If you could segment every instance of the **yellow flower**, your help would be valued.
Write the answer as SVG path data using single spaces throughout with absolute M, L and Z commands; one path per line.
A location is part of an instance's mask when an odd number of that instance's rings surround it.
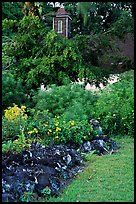
M 124 118 L 121 119 L 123 120 L 128 119 L 126 117 Z
M 52 132 L 51 128 L 50 130 L 49 128 L 49 132 Z
M 55 138 L 60 138 L 57 136 L 55 136 Z
M 123 125 L 126 126 L 126 124 Z
M 34 132 L 32 131 L 28 131 L 28 134 L 32 134 Z
M 55 126 L 58 126 L 59 124 L 59 122 L 57 122 L 56 121 Z
M 26 106 L 21 106 L 21 109 L 26 109 Z
M 46 121 L 45 126 L 48 126 L 48 122 L 47 123 Z
M 113 116 L 116 116 L 116 114 L 113 114 Z
M 21 107 L 20 109 L 17 105 L 13 104 L 15 105 L 12 107 L 8 107 L 5 111 L 4 109 L 5 113 L 5 118 L 9 119 L 9 120 L 13 121 L 18 118 L 23 118 L 27 119 L 28 116 L 25 114 L 24 115 L 25 109 L 24 111 L 25 107 L 26 106 L 21 106 Z
M 35 127 L 33 130 L 33 132 L 39 133 L 38 132 L 38 131 Z
M 22 116 L 22 118 L 27 119 L 29 117 L 25 114 L 26 115 Z
M 88 138 L 86 137 L 88 136 L 83 136 L 84 139 Z
M 61 131 L 61 128 L 57 127 L 56 126 L 56 131 L 60 131 L 59 130 Z
M 71 125 L 74 126 L 74 120 L 72 120 Z

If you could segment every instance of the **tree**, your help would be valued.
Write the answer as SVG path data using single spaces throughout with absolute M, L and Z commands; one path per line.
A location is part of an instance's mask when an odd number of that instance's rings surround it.
M 6 19 L 7 17 L 7 19 L 18 20 L 22 19 L 24 15 L 23 16 L 22 10 L 24 3 L 25 2 L 2 2 L 2 19 Z
M 10 70 L 14 70 L 14 74 L 17 76 L 21 76 L 22 80 L 26 79 L 26 74 L 29 70 L 28 67 L 31 62 L 32 59 L 37 58 L 39 51 L 41 51 L 41 47 L 43 46 L 43 38 L 46 33 L 51 29 L 47 27 L 46 28 L 43 22 L 36 16 L 23 16 L 25 17 L 16 24 L 17 28 L 17 31 L 15 35 L 13 36 L 12 37 L 12 41 L 10 41 L 7 45 L 6 43 L 3 50 L 4 54 L 5 54 L 11 58 L 14 57 L 16 62 L 10 68 Z M 19 69 L 16 68 L 19 67 Z M 27 69 L 24 68 L 27 67 Z
M 40 12 L 42 9 L 42 2 L 25 2 L 24 6 L 22 10 L 24 14 L 28 16 L 29 15 L 36 16 L 40 16 Z
M 40 20 L 38 16 L 34 16 L 28 15 L 30 16 L 24 16 L 24 18 L 18 22 L 18 31 L 15 36 L 12 37 L 12 41 L 7 45 L 6 44 L 4 50 L 7 56 L 15 58 L 15 63 L 9 67 L 9 70 L 12 70 L 17 79 L 19 77 L 23 80 L 23 84 L 28 86 L 26 87 L 30 89 L 34 89 L 38 88 L 43 81 L 47 85 L 54 83 L 58 85 L 64 84 L 68 81 L 72 80 L 73 81 L 77 80 L 78 76 L 78 70 L 81 65 L 82 61 L 80 54 L 76 48 L 72 41 L 62 37 L 53 31 L 49 32 L 50 28 L 45 27 L 44 23 Z
M 43 81 L 46 85 L 55 84 L 60 85 L 65 84 L 71 81 L 76 81 L 78 77 L 79 69 L 82 64 L 82 59 L 80 54 L 73 43 L 73 41 L 71 41 L 60 36 L 53 31 L 51 31 L 45 36 L 44 43 L 43 53 L 39 56 L 37 65 L 38 66 L 33 69 L 31 69 L 28 75 L 28 81 L 26 82 L 34 84 L 36 81 L 41 83 Z
M 131 14 L 133 11 L 133 2 L 92 2 L 78 2 L 77 7 L 77 11 L 78 15 L 82 17 L 84 25 L 87 28 L 83 30 L 82 34 L 93 34 L 105 31 L 111 27 L 114 22 L 118 21 L 117 20 L 120 16 L 123 10 L 130 10 Z
M 24 87 L 22 85 L 22 81 L 20 79 L 16 80 L 14 76 L 9 72 L 7 72 L 3 71 L 2 74 L 2 110 L 6 109 L 8 107 L 13 105 L 13 103 L 18 104 L 16 105 L 21 105 L 27 102 L 27 96 L 26 98 Z

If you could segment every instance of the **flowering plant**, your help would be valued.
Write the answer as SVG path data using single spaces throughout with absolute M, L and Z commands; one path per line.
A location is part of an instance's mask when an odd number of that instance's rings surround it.
M 11 139 L 14 140 L 20 133 L 21 135 L 21 130 L 24 129 L 25 126 L 27 121 L 28 116 L 27 115 L 25 112 L 26 112 L 26 106 L 21 106 L 19 109 L 18 105 L 14 104 L 13 103 L 13 107 L 8 107 L 8 108 L 4 110 L 4 115 L 2 119 L 2 138 L 3 140 L 7 140 Z

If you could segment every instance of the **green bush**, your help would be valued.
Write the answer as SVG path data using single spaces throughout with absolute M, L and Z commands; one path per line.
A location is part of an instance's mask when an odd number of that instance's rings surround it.
M 82 89 L 80 85 L 72 84 L 73 85 L 70 84 L 66 86 L 58 86 L 60 87 L 55 86 L 55 85 L 51 87 L 52 89 L 48 91 L 42 91 L 40 90 L 37 95 L 33 97 L 35 104 L 35 111 L 43 111 L 48 110 L 50 117 L 54 117 L 56 115 L 62 115 L 63 113 L 63 117 L 67 120 L 77 119 L 78 121 L 84 119 L 88 119 L 92 117 L 92 112 L 91 110 L 96 99 L 95 95 L 92 92 Z
M 7 72 L 3 71 L 2 74 L 2 110 L 3 110 L 10 106 L 14 103 L 19 104 L 17 105 L 21 105 L 25 103 L 26 101 L 27 103 L 27 97 L 26 97 L 24 88 L 22 84 L 22 81 L 20 80 L 16 80 L 14 76 L 9 72 Z
M 134 71 L 132 70 L 122 74 L 120 74 L 120 80 L 116 83 L 108 86 L 100 92 L 94 94 L 90 91 L 87 91 L 81 88 L 80 85 L 57 86 L 52 86 L 52 89 L 47 91 L 39 91 L 37 95 L 34 97 L 35 107 L 32 109 L 27 110 L 28 116 L 25 113 L 26 106 L 21 106 L 21 109 L 17 106 L 11 107 L 5 110 L 5 114 L 2 119 L 2 135 L 4 143 L 3 147 L 5 151 L 17 148 L 17 151 L 25 147 L 24 145 L 27 138 L 29 142 L 33 140 L 39 141 L 45 145 L 54 144 L 65 144 L 69 143 L 77 146 L 81 144 L 85 141 L 92 139 L 95 133 L 89 123 L 89 120 L 93 118 L 98 119 L 103 130 L 103 134 L 113 135 L 117 135 L 121 134 L 126 135 L 133 135 L 134 131 Z M 21 136 L 22 127 L 25 138 L 23 136 L 22 148 L 21 145 Z
M 7 142 L 5 141 L 3 142 L 2 147 L 2 152 L 5 153 L 11 151 L 15 151 L 13 152 L 19 153 L 23 151 L 25 149 L 29 149 L 31 145 L 32 141 L 32 139 L 30 140 L 31 139 L 26 139 L 26 138 L 24 134 L 23 129 L 20 135 L 19 134 L 17 139 L 13 141 L 9 140 Z
M 14 104 L 15 105 L 4 110 L 4 116 L 2 118 L 2 139 L 3 141 L 14 140 L 21 134 L 22 130 L 23 129 L 24 129 L 27 123 L 27 117 L 28 117 L 26 113 L 26 108 L 25 106 L 21 106 L 21 108 Z
M 92 137 L 91 131 L 92 129 L 89 123 L 89 119 L 91 119 L 93 114 L 92 112 L 94 103 L 97 99 L 94 94 L 89 91 L 85 90 L 79 85 L 74 84 L 70 84 L 66 86 L 51 86 L 51 90 L 47 91 L 42 91 L 40 90 L 36 96 L 34 96 L 35 107 L 32 109 L 30 109 L 30 113 L 31 117 L 30 122 L 27 129 L 31 129 L 35 127 L 38 129 L 38 133 L 39 137 L 43 139 L 46 144 L 55 143 L 55 144 L 64 143 L 68 143 L 72 141 L 75 144 L 80 144 L 84 141 Z M 71 123 L 74 124 L 72 127 Z
M 114 84 L 110 85 L 101 91 L 101 93 L 98 100 L 95 105 L 94 110 L 94 116 L 98 119 L 99 119 L 103 128 L 104 133 L 107 134 L 115 134 L 113 135 L 122 134 L 128 134 L 133 135 L 134 133 L 134 77 L 133 75 L 134 73 L 132 69 L 131 71 L 124 73 L 120 76 L 120 81 Z
M 88 140 L 86 139 L 91 139 L 91 134 L 92 129 L 90 125 L 87 120 L 77 121 L 71 120 L 67 121 L 63 119 L 63 116 L 55 116 L 54 118 L 50 118 L 50 120 L 46 121 L 46 120 L 43 122 L 41 124 L 39 120 L 38 128 L 38 131 L 39 135 L 42 140 L 42 143 L 46 144 L 44 145 L 55 144 L 65 144 L 70 143 L 74 145 L 80 145 L 82 142 Z

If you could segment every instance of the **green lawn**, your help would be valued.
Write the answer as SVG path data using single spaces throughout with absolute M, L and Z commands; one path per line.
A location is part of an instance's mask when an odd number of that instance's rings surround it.
M 115 153 L 111 155 L 106 155 L 102 157 L 94 155 L 91 159 L 91 161 L 87 162 L 86 166 L 83 172 L 79 173 L 69 186 L 65 188 L 63 194 L 57 198 L 51 197 L 48 202 L 134 202 L 134 138 L 123 137 L 125 138 L 116 138 L 115 140 L 120 144 L 121 148 Z

